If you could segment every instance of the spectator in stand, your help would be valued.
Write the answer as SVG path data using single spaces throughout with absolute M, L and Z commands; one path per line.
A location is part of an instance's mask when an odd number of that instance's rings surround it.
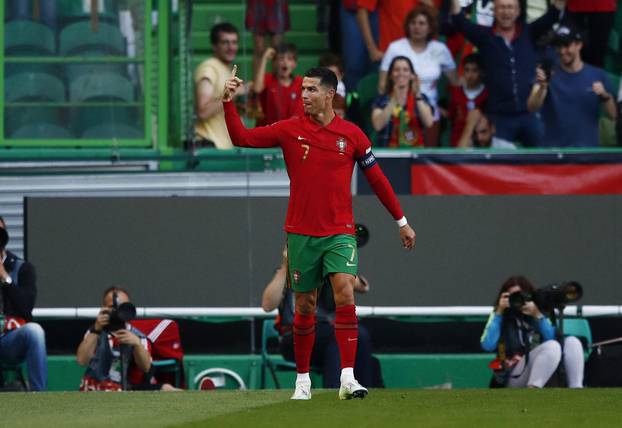
M 2 303 L 0 317 L 4 317 L 4 323 L 0 337 L 0 361 L 5 362 L 26 362 L 30 391 L 45 391 L 47 387 L 47 356 L 44 329 L 37 323 L 33 322 L 32 312 L 36 301 L 37 293 L 37 278 L 34 265 L 28 261 L 22 259 L 6 249 L 9 237 L 4 219 L 0 216 L 0 291 Z
M 567 22 L 570 24 L 587 30 L 587 35 L 582 53 L 582 57 L 585 62 L 597 67 L 604 67 L 604 60 L 609 40 L 609 35 L 610 31 L 613 26 L 617 7 L 616 0 L 568 0 L 568 13 Z
M 361 78 L 374 70 L 373 62 L 370 58 L 362 31 L 357 22 L 357 0 L 342 0 L 340 3 L 340 9 L 339 13 L 341 32 L 341 54 L 343 57 L 345 81 L 348 91 L 356 91 L 358 83 Z M 375 47 L 378 39 L 378 15 L 375 11 L 370 13 L 366 11 L 365 18 L 366 27 L 370 38 Z
M 58 26 L 57 23 L 57 0 L 39 0 L 36 2 L 25 0 L 8 0 L 8 6 L 7 11 L 9 20 L 27 20 L 38 21 L 46 25 L 56 31 Z
M 462 64 L 463 70 L 463 75 L 462 84 L 458 86 L 452 86 L 450 89 L 450 103 L 448 111 L 448 116 L 452 123 L 451 136 L 450 140 L 451 146 L 456 147 L 464 132 L 468 113 L 472 110 L 477 109 L 482 110 L 487 99 L 488 93 L 483 82 L 483 74 L 479 54 L 474 53 L 465 57 Z
M 236 57 L 238 50 L 239 34 L 235 26 L 229 23 L 220 23 L 212 27 L 210 35 L 214 56 L 202 62 L 195 71 L 197 122 L 195 124 L 195 144 L 199 147 L 215 147 L 219 149 L 229 149 L 233 148 L 224 119 L 224 114 L 221 100 L 224 89 L 224 83 L 231 75 L 231 66 Z M 240 90 L 235 94 L 238 96 L 244 93 L 244 88 L 240 86 Z
M 494 7 L 495 22 L 492 28 L 471 23 L 461 12 L 459 0 L 452 0 L 452 22 L 457 30 L 464 33 L 469 41 L 478 47 L 482 60 L 485 84 L 489 92 L 489 99 L 487 105 L 487 113 L 495 125 L 497 134 L 502 139 L 514 141 L 518 140 L 526 146 L 537 146 L 543 137 L 543 125 L 535 114 L 527 111 L 527 101 L 535 75 L 535 69 L 537 58 L 535 42 L 557 22 L 562 15 L 566 0 L 553 0 L 552 5 L 544 15 L 530 24 L 524 24 L 519 21 L 520 9 L 518 0 L 495 0 Z
M 357 21 L 367 48 L 369 56 L 372 62 L 377 62 L 383 59 L 384 52 L 391 42 L 398 39 L 403 36 L 402 28 L 403 28 L 404 19 L 409 12 L 420 3 L 434 7 L 435 3 L 440 4 L 442 0 L 357 0 Z M 369 13 L 378 12 L 379 41 L 376 45 L 370 26 Z
M 409 13 L 403 23 L 404 32 L 406 36 L 395 41 L 390 44 L 382 60 L 379 79 L 379 91 L 383 94 L 389 66 L 395 57 L 402 56 L 409 58 L 419 79 L 421 91 L 427 98 L 434 111 L 434 123 L 424 131 L 424 146 L 429 147 L 438 147 L 439 132 L 440 130 L 437 83 L 443 73 L 452 85 L 458 85 L 458 80 L 456 72 L 456 66 L 450 51 L 444 43 L 433 39 L 437 33 L 438 25 L 436 8 L 421 3 Z
M 458 147 L 463 148 L 507 149 L 517 149 L 514 143 L 496 137 L 496 132 L 495 125 L 478 109 L 474 109 L 469 112 L 467 116 L 464 130 L 461 138 L 458 143 Z
M 344 77 L 344 73 L 343 64 L 339 56 L 332 53 L 329 53 L 322 56 L 319 60 L 319 66 L 330 69 L 337 77 L 338 81 L 336 94 L 333 99 L 333 108 L 336 114 L 342 118 L 346 118 L 346 111 L 349 105 L 346 86 L 343 81 Z
M 377 146 L 394 148 L 403 147 L 423 147 L 423 130 L 433 125 L 434 121 L 433 109 L 430 104 L 427 97 L 421 90 L 421 84 L 410 59 L 404 56 L 398 56 L 393 59 L 389 67 L 385 95 L 381 95 L 374 103 L 372 111 L 372 126 L 378 133 Z
M 269 125 L 277 121 L 287 119 L 298 114 L 302 115 L 303 108 L 301 95 L 302 77 L 292 75 L 297 65 L 297 53 L 295 45 L 291 44 L 278 45 L 277 49 L 269 48 L 263 54 L 253 87 L 253 91 L 258 95 L 263 117 L 258 117 L 256 126 L 264 126 Z M 273 58 L 273 72 L 265 72 L 267 62 Z
M 559 64 L 548 71 L 539 66 L 536 72 L 536 80 L 528 101 L 529 111 L 540 111 L 545 125 L 545 137 L 539 146 L 546 147 L 599 147 L 598 125 L 600 114 L 600 105 L 604 107 L 606 114 L 615 121 L 617 115 L 617 108 L 613 92 L 613 87 L 606 73 L 601 69 L 584 63 L 580 56 L 583 43 L 582 34 L 574 28 L 567 26 L 561 26 L 556 30 L 553 41 L 559 56 Z
M 288 4 L 287 0 L 247 0 L 246 9 L 245 26 L 253 35 L 253 44 L 254 48 L 253 57 L 253 75 L 257 76 L 261 61 L 262 55 L 266 50 L 266 37 L 271 37 L 271 46 L 274 47 L 281 45 L 283 41 L 283 34 L 290 29 L 290 22 Z

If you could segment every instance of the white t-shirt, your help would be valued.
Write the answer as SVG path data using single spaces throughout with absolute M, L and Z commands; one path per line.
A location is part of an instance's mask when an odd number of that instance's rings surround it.
M 438 120 L 439 114 L 437 106 L 438 102 L 438 98 L 437 83 L 443 72 L 456 69 L 456 65 L 450 51 L 444 43 L 434 40 L 429 41 L 425 50 L 419 53 L 415 52 L 412 48 L 407 38 L 401 38 L 391 43 L 387 49 L 381 63 L 380 70 L 387 72 L 392 60 L 398 56 L 404 56 L 410 59 L 418 76 L 421 83 L 421 92 L 426 95 L 432 107 L 434 108 L 435 120 Z

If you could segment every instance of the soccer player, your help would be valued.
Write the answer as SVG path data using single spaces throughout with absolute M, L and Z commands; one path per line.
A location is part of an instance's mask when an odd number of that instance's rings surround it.
M 231 100 L 242 80 L 236 77 L 234 65 L 233 76 L 226 81 L 223 97 L 226 124 L 234 145 L 245 147 L 281 147 L 290 179 L 290 196 L 285 225 L 287 234 L 289 283 L 295 292 L 294 350 L 297 373 L 295 391 L 291 399 L 306 400 L 311 398 L 310 362 L 315 336 L 315 312 L 319 287 L 327 275 L 332 286 L 336 305 L 335 334 L 340 352 L 341 367 L 339 399 L 364 398 L 368 392 L 354 377 L 353 370 L 357 346 L 358 322 L 355 310 L 353 293 L 358 261 L 350 186 L 354 163 L 358 163 L 375 193 L 396 221 L 403 246 L 409 250 L 415 246 L 415 232 L 407 222 L 393 189 L 381 170 L 371 150 L 371 143 L 357 126 L 336 116 L 332 104 L 337 86 L 337 76 L 327 68 L 311 68 L 304 76 L 302 86 L 304 116 L 276 122 L 270 126 L 245 129 Z

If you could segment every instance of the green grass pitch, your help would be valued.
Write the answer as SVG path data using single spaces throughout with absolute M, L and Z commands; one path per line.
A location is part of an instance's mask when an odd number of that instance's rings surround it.
M 365 400 L 339 401 L 336 390 L 315 390 L 311 401 L 297 403 L 288 399 L 292 391 L 198 391 L 174 393 L 145 392 L 107 393 L 52 392 L 48 393 L 0 393 L 1 427 L 105 427 L 109 428 L 130 427 L 272 427 L 315 428 L 346 427 L 350 428 L 373 427 L 399 428 L 404 427 L 544 427 L 622 427 L 622 389 L 597 389 L 569 390 L 565 389 L 521 390 L 437 390 L 412 389 L 408 390 L 372 390 Z

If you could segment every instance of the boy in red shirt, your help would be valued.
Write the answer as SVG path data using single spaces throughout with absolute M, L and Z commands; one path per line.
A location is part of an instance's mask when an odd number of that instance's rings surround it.
M 297 52 L 294 44 L 284 44 L 275 48 L 268 48 L 263 54 L 254 83 L 254 92 L 258 97 L 262 113 L 257 116 L 256 126 L 264 126 L 298 115 L 302 115 L 301 85 L 303 80 L 301 76 L 294 76 L 293 73 L 297 65 Z M 264 72 L 269 59 L 273 59 L 273 72 Z
M 463 79 L 464 83 L 460 86 L 454 86 L 450 87 L 450 103 L 448 111 L 448 116 L 452 121 L 452 126 L 450 142 L 452 147 L 456 147 L 464 132 L 467 116 L 470 111 L 476 109 L 482 110 L 488 97 L 488 93 L 483 83 L 482 69 L 479 54 L 470 54 L 463 59 Z

